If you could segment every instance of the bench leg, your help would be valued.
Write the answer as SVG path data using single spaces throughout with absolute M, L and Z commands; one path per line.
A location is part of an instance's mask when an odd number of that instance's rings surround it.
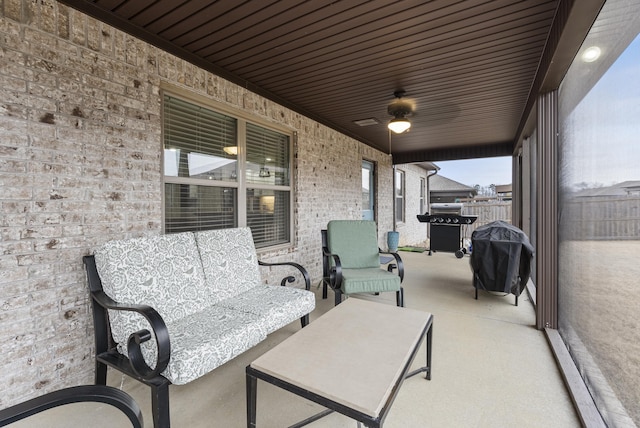
M 151 385 L 152 399 L 152 412 L 154 428 L 170 428 L 169 394 L 169 382 L 165 380 L 157 385 Z
M 247 367 L 246 380 L 246 396 L 247 424 L 247 428 L 256 428 L 257 399 L 257 378 L 249 373 Z

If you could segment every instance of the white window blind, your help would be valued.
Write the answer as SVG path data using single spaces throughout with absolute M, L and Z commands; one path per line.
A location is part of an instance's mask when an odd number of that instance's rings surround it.
M 164 98 L 163 130 L 164 134 L 164 172 L 165 190 L 164 199 L 165 231 L 169 233 L 246 226 L 251 227 L 256 247 L 260 248 L 289 243 L 291 239 L 291 136 L 166 94 Z M 238 135 L 238 129 L 246 130 L 242 136 Z M 243 208 L 247 208 L 243 215 L 238 215 Z M 245 195 L 244 200 L 239 200 L 238 195 Z
M 290 169 L 289 136 L 251 123 L 247 123 L 246 145 L 247 149 L 246 179 L 247 185 L 247 221 L 252 230 L 255 243 L 257 247 L 288 242 L 290 238 L 290 200 L 288 187 L 290 183 Z
M 289 137 L 285 135 L 248 122 L 247 127 L 247 159 L 246 178 L 248 183 L 258 183 L 289 186 Z
M 235 181 L 237 176 L 237 120 L 233 118 L 170 96 L 165 94 L 164 118 L 165 176 L 172 176 L 214 180 Z M 236 147 L 235 155 L 231 148 Z
M 231 228 L 237 225 L 236 215 L 237 197 L 237 189 L 224 187 L 203 186 L 184 184 L 165 183 L 165 232 L 170 233 L 214 229 Z

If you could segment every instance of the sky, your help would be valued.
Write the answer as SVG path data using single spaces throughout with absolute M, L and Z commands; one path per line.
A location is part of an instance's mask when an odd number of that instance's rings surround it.
M 562 139 L 567 141 L 559 158 L 568 160 L 560 164 L 561 181 L 564 185 L 571 186 L 580 183 L 592 183 L 605 186 L 628 180 L 639 180 L 640 148 L 637 142 L 640 131 L 640 78 L 640 36 L 637 36 L 577 106 L 569 113 L 563 122 L 564 126 L 561 130 Z
M 477 184 L 483 187 L 487 187 L 492 184 L 498 185 L 511 184 L 512 180 L 512 157 L 495 157 L 493 158 L 474 159 L 466 160 L 444 161 L 433 162 L 441 169 L 437 172 L 440 175 L 471 187 Z
M 562 119 L 563 126 L 560 130 L 561 141 L 568 141 L 560 157 L 560 180 L 563 185 L 574 186 L 580 183 L 592 183 L 598 185 L 607 185 L 628 180 L 640 180 L 640 175 L 637 171 L 640 164 L 640 146 L 637 141 L 640 134 L 640 65 L 640 36 L 637 36 L 577 106 Z M 510 157 L 438 162 L 434 162 L 441 168 L 438 174 L 469 186 L 479 185 L 485 187 L 491 184 L 508 184 L 512 182 Z

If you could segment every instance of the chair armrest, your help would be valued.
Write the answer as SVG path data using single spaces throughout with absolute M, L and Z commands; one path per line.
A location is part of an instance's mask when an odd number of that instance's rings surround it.
M 299 264 L 292 262 L 276 262 L 274 263 L 258 261 L 259 266 L 291 266 L 297 269 L 302 275 L 304 279 L 305 283 L 305 289 L 310 290 L 311 283 L 309 274 L 305 268 Z M 281 286 L 285 286 L 287 282 L 292 284 L 296 280 L 294 276 L 287 276 L 281 280 Z
M 67 388 L 49 393 L 44 395 L 13 406 L 6 409 L 0 410 L 0 427 L 8 425 L 46 410 L 63 405 L 81 402 L 96 402 L 108 404 L 117 408 L 125 414 L 135 428 L 143 428 L 143 418 L 142 413 L 137 403 L 125 392 L 115 388 L 103 385 L 85 385 Z
M 398 274 L 400 277 L 402 283 L 404 276 L 404 269 L 403 262 L 399 255 L 395 252 L 390 252 L 379 250 L 380 255 L 381 254 L 388 254 L 393 256 L 395 260 L 395 265 L 398 269 Z M 394 266 L 390 265 L 388 269 L 389 272 L 393 272 Z
M 129 337 L 127 345 L 128 355 L 132 370 L 139 376 L 145 379 L 150 379 L 158 375 L 166 369 L 170 358 L 171 351 L 170 340 L 168 330 L 164 321 L 158 312 L 153 308 L 147 305 L 125 304 L 114 301 L 102 291 L 93 291 L 91 294 L 94 301 L 101 306 L 107 309 L 136 312 L 142 315 L 149 323 L 155 337 L 157 348 L 157 359 L 155 368 L 151 369 L 147 364 L 144 359 L 141 352 L 140 345 L 151 339 L 151 333 L 145 329 L 132 333 Z
M 340 258 L 337 254 L 331 254 L 327 247 L 323 247 L 323 256 L 326 260 L 326 270 L 325 274 L 328 275 L 329 280 L 329 284 L 333 290 L 341 288 L 342 278 L 342 270 Z M 334 261 L 333 262 L 333 267 L 330 266 L 330 260 Z

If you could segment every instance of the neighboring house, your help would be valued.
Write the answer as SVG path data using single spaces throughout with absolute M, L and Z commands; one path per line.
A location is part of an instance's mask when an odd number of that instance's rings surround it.
M 504 185 L 497 185 L 495 186 L 496 196 L 497 199 L 503 201 L 508 201 L 512 200 L 512 184 L 506 184 Z
M 431 203 L 450 203 L 472 199 L 477 195 L 477 190 L 474 188 L 463 184 L 440 175 L 435 175 L 429 178 L 429 198 Z
M 574 197 L 578 198 L 599 197 L 619 197 L 636 196 L 640 195 L 640 181 L 624 181 L 626 182 L 617 183 L 613 185 L 605 187 L 588 188 L 575 193 Z
M 419 162 L 421 163 L 395 165 L 394 184 L 394 212 L 395 230 L 400 233 L 399 246 L 426 246 L 427 232 L 427 224 L 417 221 L 417 215 L 428 211 L 430 203 L 429 196 L 430 181 L 440 168 L 432 162 Z

